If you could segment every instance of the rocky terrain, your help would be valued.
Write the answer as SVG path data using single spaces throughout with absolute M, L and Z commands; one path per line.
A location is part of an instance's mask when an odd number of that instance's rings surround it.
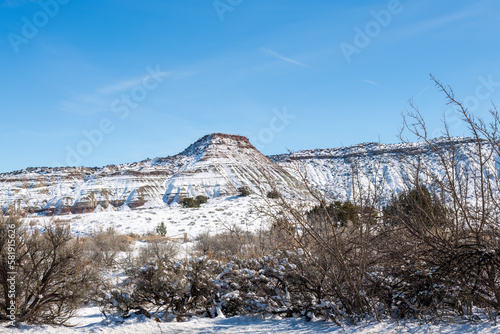
M 211 198 L 237 195 L 239 187 L 245 186 L 257 194 L 264 194 L 276 185 L 286 196 L 303 196 L 302 172 L 308 182 L 332 199 L 349 200 L 357 189 L 377 186 L 383 190 L 382 198 L 403 189 L 407 171 L 402 166 L 404 161 L 420 159 L 428 168 L 439 168 L 438 157 L 429 146 L 448 148 L 452 146 L 462 154 L 464 162 L 474 157 L 475 142 L 470 138 L 436 139 L 429 144 L 421 143 L 387 145 L 374 143 L 367 143 L 343 148 L 315 149 L 266 157 L 255 148 L 246 137 L 216 133 L 203 137 L 175 156 L 152 159 L 120 165 L 111 165 L 100 168 L 72 167 L 56 168 L 41 167 L 0 174 L 0 206 L 4 214 L 15 212 L 26 215 L 57 215 L 135 209 L 141 207 L 159 207 L 178 202 L 183 198 L 203 195 Z M 352 180 L 356 174 L 355 187 Z
M 308 183 L 325 193 L 327 197 L 340 200 L 352 200 L 353 196 L 360 196 L 359 192 L 371 188 L 371 190 L 378 189 L 381 200 L 386 200 L 392 195 L 405 189 L 407 180 L 411 178 L 412 171 L 407 166 L 419 163 L 430 173 L 442 173 L 442 166 L 438 152 L 445 154 L 455 151 L 460 160 L 455 163 L 464 167 L 469 164 L 475 164 L 478 146 L 475 140 L 471 138 L 456 137 L 451 139 L 443 138 L 432 139 L 429 143 L 422 142 L 398 144 L 391 144 L 367 143 L 341 148 L 302 150 L 294 153 L 269 156 L 272 160 L 289 171 L 298 178 L 303 178 L 298 172 L 299 170 L 306 178 Z M 488 166 L 489 172 L 496 174 L 500 171 L 499 160 L 494 151 L 488 143 L 482 142 L 485 152 L 493 153 Z
M 16 212 L 23 214 L 55 215 L 134 209 L 145 205 L 154 206 L 177 203 L 185 197 L 193 197 L 197 195 L 212 197 L 237 195 L 239 187 L 245 186 L 257 193 L 271 189 L 270 181 L 293 192 L 300 189 L 300 183 L 287 171 L 255 149 L 246 137 L 222 134 L 211 134 L 201 138 L 181 153 L 171 157 L 150 159 L 139 162 L 120 165 L 111 165 L 100 168 L 72 167 L 56 168 L 29 168 L 15 172 L 0 174 L 0 206 L 5 214 Z

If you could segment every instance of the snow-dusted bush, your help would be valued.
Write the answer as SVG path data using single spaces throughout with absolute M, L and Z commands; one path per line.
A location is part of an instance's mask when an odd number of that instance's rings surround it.
M 114 228 L 111 227 L 105 230 L 100 229 L 92 234 L 85 240 L 86 250 L 95 265 L 102 267 L 111 267 L 118 264 L 117 257 L 120 252 L 127 252 L 131 250 L 131 237 L 119 234 Z
M 194 200 L 201 204 L 204 204 L 208 202 L 208 198 L 205 196 L 201 195 L 197 195 L 194 199 L 196 199 Z
M 167 258 L 153 259 L 145 264 L 132 267 L 127 273 L 129 277 L 123 286 L 105 295 L 101 303 L 104 311 L 110 314 L 116 313 L 122 316 L 128 316 L 132 310 L 144 309 L 150 312 L 154 311 L 163 315 L 164 319 L 176 318 L 180 320 L 190 315 L 207 313 L 213 306 L 212 299 L 215 289 L 214 279 L 221 269 L 218 263 L 201 258 L 196 260 L 188 261 L 173 261 Z
M 5 218 L 0 218 L 0 319 L 20 322 L 54 324 L 63 324 L 74 315 L 76 310 L 91 297 L 98 280 L 98 274 L 94 266 L 85 256 L 84 240 L 74 238 L 70 233 L 69 226 L 55 222 L 48 225 L 41 231 L 36 229 L 30 230 L 14 217 Z M 16 253 L 13 267 L 9 260 L 12 252 Z M 11 305 L 15 305 L 11 313 Z M 9 240 L 16 240 L 11 244 Z
M 195 199 L 193 198 L 188 197 L 183 199 L 182 199 L 181 203 L 184 208 L 199 208 L 201 203 Z
M 250 189 L 248 186 L 242 186 L 237 189 L 239 197 L 240 196 L 245 197 L 250 195 L 251 194 L 251 190 Z
M 155 259 L 142 266 L 137 266 L 128 272 L 129 278 L 119 290 L 115 288 L 104 297 L 102 303 L 105 314 L 115 314 L 125 317 L 141 309 L 144 315 L 152 313 L 166 320 L 181 320 L 191 316 L 206 316 L 210 317 L 244 315 L 278 315 L 286 317 L 299 316 L 335 319 L 339 316 L 336 304 L 328 291 L 318 292 L 318 287 L 310 284 L 311 273 L 305 268 L 291 262 L 291 258 L 298 263 L 303 263 L 304 254 L 282 252 L 272 256 L 267 256 L 245 259 L 235 257 L 229 262 L 214 260 L 207 256 L 179 261 L 173 261 L 165 259 Z

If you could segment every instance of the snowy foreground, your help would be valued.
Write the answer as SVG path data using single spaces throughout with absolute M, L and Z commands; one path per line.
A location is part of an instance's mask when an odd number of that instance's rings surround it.
M 496 326 L 486 320 L 482 320 L 477 324 L 463 320 L 433 324 L 423 324 L 413 321 L 399 323 L 390 321 L 378 322 L 364 322 L 354 325 L 344 324 L 342 328 L 331 322 L 300 319 L 281 318 L 265 319 L 254 317 L 243 317 L 193 318 L 185 322 L 176 322 L 160 323 L 142 316 L 133 316 L 125 320 L 116 318 L 112 320 L 104 318 L 98 307 L 81 308 L 76 316 L 67 323 L 73 327 L 32 326 L 23 324 L 20 328 L 6 328 L 4 324 L 0 324 L 0 333 L 47 333 L 51 334 L 68 333 L 132 333 L 136 334 L 157 333 L 331 333 L 485 333 L 500 333 L 500 325 Z M 56 217 L 70 224 L 72 233 L 76 235 L 88 235 L 97 230 L 112 227 L 121 233 L 142 235 L 152 231 L 159 223 L 164 222 L 169 236 L 188 234 L 189 242 L 183 245 L 187 248 L 192 245 L 193 239 L 202 232 L 217 233 L 232 225 L 248 231 L 254 231 L 267 226 L 267 219 L 257 208 L 262 205 L 256 196 L 246 197 L 228 197 L 212 198 L 198 209 L 186 209 L 176 205 L 151 206 L 136 210 L 104 211 L 92 213 Z M 53 218 L 45 217 L 31 217 L 26 219 L 33 225 L 41 228 Z M 143 244 L 138 241 L 135 248 L 135 252 Z
M 405 323 L 385 322 L 380 323 L 376 322 L 363 323 L 355 325 L 347 325 L 340 327 L 330 322 L 318 321 L 307 322 L 302 319 L 265 319 L 245 317 L 217 318 L 213 319 L 205 318 L 194 318 L 186 322 L 178 322 L 160 323 L 140 317 L 127 319 L 124 323 L 106 321 L 100 313 L 98 307 L 81 309 L 80 316 L 73 319 L 70 323 L 76 327 L 24 326 L 18 329 L 7 329 L 0 326 L 0 333 L 48 333 L 52 334 L 77 333 L 132 333 L 136 334 L 159 333 L 272 333 L 276 334 L 287 333 L 425 333 L 482 333 L 487 334 L 500 332 L 500 325 L 495 326 L 487 323 L 477 325 L 462 321 L 457 323 L 437 324 L 421 324 L 414 322 Z
M 228 197 L 210 198 L 208 202 L 199 208 L 184 208 L 176 203 L 169 205 L 159 205 L 145 206 L 131 211 L 126 205 L 122 210 L 115 211 L 97 210 L 93 213 L 64 215 L 56 217 L 41 217 L 33 216 L 26 219 L 30 224 L 42 228 L 52 220 L 58 219 L 71 225 L 71 233 L 77 236 L 88 235 L 101 229 L 113 228 L 118 232 L 124 234 L 134 233 L 140 235 L 146 234 L 154 231 L 156 227 L 163 221 L 167 228 L 167 236 L 173 236 L 188 233 L 189 239 L 194 238 L 202 232 L 209 232 L 213 233 L 223 231 L 225 227 L 235 226 L 245 231 L 254 231 L 262 227 L 266 220 L 264 215 L 258 211 L 263 204 L 258 196 L 254 195 L 246 197 L 232 196 Z

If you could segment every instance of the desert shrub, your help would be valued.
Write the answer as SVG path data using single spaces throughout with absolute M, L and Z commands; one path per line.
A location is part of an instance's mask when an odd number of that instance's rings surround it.
M 205 316 L 214 317 L 218 316 L 253 315 L 260 314 L 265 316 L 276 315 L 291 317 L 303 315 L 310 318 L 314 316 L 335 320 L 336 306 L 328 294 L 319 292 L 317 287 L 307 280 L 312 274 L 307 273 L 308 267 L 299 268 L 299 264 L 303 262 L 305 256 L 295 253 L 280 252 L 274 255 L 244 259 L 234 256 L 229 263 L 213 260 L 206 257 L 174 261 L 156 260 L 128 271 L 129 278 L 124 286 L 109 293 L 103 299 L 103 309 L 107 314 L 114 313 L 126 317 L 140 309 L 143 314 L 155 313 L 167 320 L 182 320 L 192 316 Z
M 424 185 L 419 184 L 411 189 L 403 191 L 393 198 L 383 209 L 384 222 L 390 224 L 405 224 L 415 228 L 422 223 L 427 227 L 437 226 L 446 224 L 448 214 L 445 204 L 435 194 L 431 194 L 428 188 Z
M 278 199 L 280 196 L 279 192 L 276 190 L 272 190 L 267 193 L 267 198 L 274 199 Z
M 182 199 L 181 203 L 184 208 L 199 208 L 200 206 L 200 202 L 199 202 L 193 198 L 188 197 L 183 199 Z
M 316 206 L 307 213 L 308 218 L 311 222 L 326 219 L 325 215 L 329 215 L 334 222 L 338 223 L 343 226 L 350 224 L 357 224 L 359 221 L 359 215 L 361 211 L 361 207 L 355 205 L 349 201 L 342 202 L 340 201 L 335 201 L 328 205 L 323 204 Z
M 51 223 L 43 231 L 27 229 L 18 219 L 12 217 L 7 218 L 0 218 L 0 237 L 1 262 L 0 269 L 0 319 L 9 320 L 10 311 L 8 308 L 14 296 L 10 293 L 9 272 L 13 271 L 8 262 L 9 249 L 7 236 L 13 234 L 7 230 L 15 230 L 15 251 L 16 257 L 15 270 L 15 303 L 16 307 L 14 313 L 16 322 L 20 322 L 52 324 L 64 324 L 84 302 L 89 300 L 91 294 L 98 281 L 98 274 L 91 262 L 85 256 L 85 247 L 83 239 L 75 239 L 70 233 L 69 226 L 61 224 Z
M 208 232 L 202 233 L 197 237 L 195 247 L 195 251 L 199 252 L 200 255 L 205 255 L 210 254 L 214 257 L 219 259 L 224 258 L 226 259 L 241 253 L 242 247 L 243 247 L 242 238 L 238 231 L 234 233 L 226 232 L 214 235 L 210 235 Z
M 165 320 L 180 320 L 195 314 L 208 314 L 213 305 L 213 298 L 216 288 L 215 279 L 222 271 L 218 263 L 201 258 L 196 260 L 180 261 L 175 261 L 171 258 L 167 257 L 158 258 L 155 256 L 145 263 L 130 268 L 127 272 L 128 279 L 121 288 L 114 289 L 113 293 L 104 295 L 101 301 L 101 307 L 104 312 L 110 314 L 118 314 L 122 316 L 128 316 L 132 310 L 147 310 L 143 313 L 160 312 Z
M 148 242 L 146 246 L 141 248 L 137 259 L 136 264 L 139 265 L 153 261 L 160 261 L 163 259 L 168 259 L 172 260 L 178 255 L 179 251 L 179 245 L 175 241 L 167 240 L 163 240 L 157 241 Z
M 140 237 L 140 235 L 139 234 L 134 232 L 130 232 L 128 235 L 130 238 L 135 239 L 139 239 Z
M 195 198 L 195 202 L 196 201 L 201 204 L 207 203 L 208 202 L 208 198 L 205 196 L 201 195 L 197 195 Z
M 236 226 L 228 226 L 224 231 L 212 235 L 207 232 L 200 233 L 197 238 L 194 247 L 196 254 L 201 256 L 208 255 L 214 258 L 227 260 L 236 257 L 245 258 L 258 256 L 272 249 L 271 244 L 276 242 L 269 239 L 271 238 L 269 231 L 260 231 L 256 234 L 243 230 Z
M 99 231 L 93 233 L 86 241 L 85 245 L 88 253 L 94 264 L 104 267 L 111 267 L 118 264 L 118 255 L 122 252 L 129 252 L 131 249 L 132 238 L 128 236 L 119 234 L 117 232 L 114 228 L 111 227 L 105 230 L 100 229 Z
M 246 186 L 242 186 L 237 189 L 239 197 L 240 196 L 245 197 L 250 195 L 251 193 L 250 189 L 248 189 L 250 188 Z

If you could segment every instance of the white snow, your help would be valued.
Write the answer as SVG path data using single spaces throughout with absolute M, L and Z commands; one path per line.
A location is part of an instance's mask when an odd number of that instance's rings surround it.
M 105 230 L 111 227 L 123 234 L 132 234 L 143 235 L 153 232 L 160 223 L 164 222 L 167 228 L 167 236 L 181 235 L 187 233 L 190 240 L 203 232 L 215 233 L 223 231 L 225 227 L 235 226 L 246 231 L 255 231 L 264 226 L 268 219 L 261 213 L 257 211 L 256 206 L 263 200 L 255 195 L 246 197 L 228 197 L 210 198 L 207 204 L 202 204 L 200 208 L 184 208 L 179 205 L 163 205 L 152 208 L 140 208 L 132 210 L 125 205 L 122 210 L 110 211 L 106 210 L 90 213 L 58 216 L 58 218 L 70 224 L 72 234 L 77 235 L 89 235 L 94 231 Z M 50 222 L 53 217 L 33 217 L 25 219 L 32 225 L 42 227 Z
M 303 319 L 283 318 L 266 319 L 255 317 L 241 317 L 193 318 L 185 322 L 174 322 L 160 323 L 142 316 L 125 319 L 115 319 L 116 321 L 109 321 L 104 318 L 97 307 L 88 307 L 80 310 L 79 315 L 69 323 L 75 327 L 31 326 L 23 325 L 19 328 L 6 328 L 0 325 L 0 333 L 22 333 L 29 334 L 33 333 L 60 334 L 93 333 L 113 334 L 118 333 L 122 334 L 177 333 L 212 333 L 216 334 L 235 333 L 241 333 L 258 334 L 262 333 L 287 334 L 340 333 L 344 334 L 353 333 L 367 334 L 372 333 L 432 333 L 451 334 L 466 333 L 491 334 L 500 332 L 500 325 L 496 326 L 487 322 L 479 324 L 475 324 L 461 320 L 456 322 L 443 322 L 435 324 L 422 324 L 415 321 L 401 322 L 397 323 L 390 321 L 379 322 L 371 321 L 353 325 L 345 324 L 341 327 L 331 322 L 313 320 L 308 322 Z
M 237 187 L 246 186 L 258 194 L 265 193 L 271 189 L 267 177 L 282 188 L 284 192 L 296 193 L 301 186 L 293 176 L 254 148 L 245 137 L 214 134 L 202 138 L 190 146 L 183 152 L 175 156 L 120 165 L 113 165 L 100 168 L 71 167 L 63 168 L 30 168 L 20 171 L 0 174 L 0 209 L 42 213 L 65 213 L 69 210 L 76 212 L 101 211 L 97 204 L 104 208 L 117 207 L 121 210 L 128 210 L 128 207 L 139 207 L 143 208 L 156 207 L 179 200 L 183 197 L 192 197 L 203 195 L 208 197 L 233 196 L 238 194 Z
M 31 169 L 20 172 L 0 175 L 5 181 L 0 183 L 0 207 L 11 205 L 15 207 L 54 208 L 74 205 L 81 201 L 96 200 L 122 201 L 119 207 L 109 205 L 105 209 L 99 204 L 92 213 L 62 215 L 57 217 L 70 224 L 72 233 L 76 235 L 87 235 L 97 230 L 113 227 L 120 233 L 144 235 L 153 231 L 163 221 L 167 228 L 167 236 L 182 236 L 185 232 L 191 240 L 204 231 L 215 233 L 234 225 L 244 230 L 253 231 L 266 226 L 267 218 L 257 210 L 263 199 L 256 195 L 246 197 L 224 196 L 228 189 L 247 184 L 254 184 L 259 174 L 257 166 L 261 166 L 265 157 L 259 156 L 259 161 L 253 168 L 248 167 L 256 161 L 247 160 L 244 168 L 236 168 L 252 151 L 220 152 L 221 147 L 212 148 L 208 157 L 210 161 L 202 159 L 202 152 L 206 149 L 204 141 L 189 147 L 184 154 L 169 158 L 151 160 L 119 166 L 108 166 L 101 169 L 72 168 L 62 169 Z M 183 323 L 159 323 L 153 320 L 136 317 L 119 321 L 111 321 L 104 318 L 97 307 L 88 307 L 79 310 L 79 315 L 69 321 L 73 328 L 23 325 L 18 329 L 7 329 L 0 323 L 0 333 L 154 333 L 398 333 L 500 333 L 500 327 L 485 321 L 478 325 L 460 320 L 451 323 L 423 324 L 416 322 L 368 322 L 340 327 L 331 322 L 315 321 L 307 322 L 302 319 L 266 319 L 247 317 L 224 317 L 219 308 L 217 319 L 195 318 Z M 417 150 L 425 148 L 422 144 L 396 145 L 363 144 L 343 149 L 309 150 L 275 157 L 276 162 L 293 174 L 293 161 L 287 160 L 291 157 L 300 158 L 311 182 L 332 196 L 348 199 L 352 196 L 352 164 L 346 157 L 361 157 L 358 162 L 361 167 L 363 188 L 377 184 L 374 174 L 385 182 L 388 191 L 399 190 L 403 182 L 400 166 L 399 150 L 411 148 Z M 213 197 L 199 208 L 184 208 L 175 202 L 166 205 L 163 196 L 182 192 L 192 196 L 204 191 L 218 197 Z M 26 219 L 34 225 L 42 227 L 53 218 L 33 215 Z M 127 204 L 139 197 L 143 196 L 147 202 L 142 206 L 132 210 Z M 290 179 L 287 174 L 275 172 L 272 177 L 289 186 Z M 425 158 L 430 169 L 435 167 L 435 156 L 428 154 Z M 369 153 L 373 155 L 380 153 L 376 159 L 362 154 Z M 136 242 L 136 253 L 143 244 Z
M 201 195 L 215 197 L 236 195 L 238 186 L 247 186 L 257 193 L 266 193 L 269 188 L 266 176 L 279 188 L 280 192 L 302 197 L 303 189 L 295 167 L 300 168 L 306 175 L 308 181 L 332 199 L 339 200 L 353 200 L 356 191 L 364 192 L 368 188 L 382 187 L 382 197 L 386 198 L 405 188 L 404 180 L 410 172 L 402 167 L 406 159 L 422 158 L 422 163 L 431 173 L 439 173 L 441 168 L 437 154 L 425 143 L 384 145 L 375 143 L 361 144 L 343 148 L 307 150 L 269 157 L 274 163 L 258 151 L 246 140 L 230 137 L 206 136 L 194 143 L 183 152 L 175 156 L 100 168 L 71 167 L 67 168 L 29 168 L 21 171 L 0 174 L 0 208 L 4 210 L 45 211 L 57 212 L 70 209 L 74 212 L 89 211 L 98 204 L 110 211 L 117 209 L 127 210 L 127 206 L 146 208 L 156 208 L 183 197 Z M 464 162 L 470 163 L 477 150 L 477 144 L 467 138 L 454 138 L 450 140 L 438 139 L 431 141 L 437 147 L 455 145 Z M 487 166 L 491 174 L 498 174 L 495 166 L 500 160 L 495 154 Z M 353 186 L 353 170 L 358 170 L 360 188 Z M 489 150 L 490 146 L 486 143 L 483 148 Z

